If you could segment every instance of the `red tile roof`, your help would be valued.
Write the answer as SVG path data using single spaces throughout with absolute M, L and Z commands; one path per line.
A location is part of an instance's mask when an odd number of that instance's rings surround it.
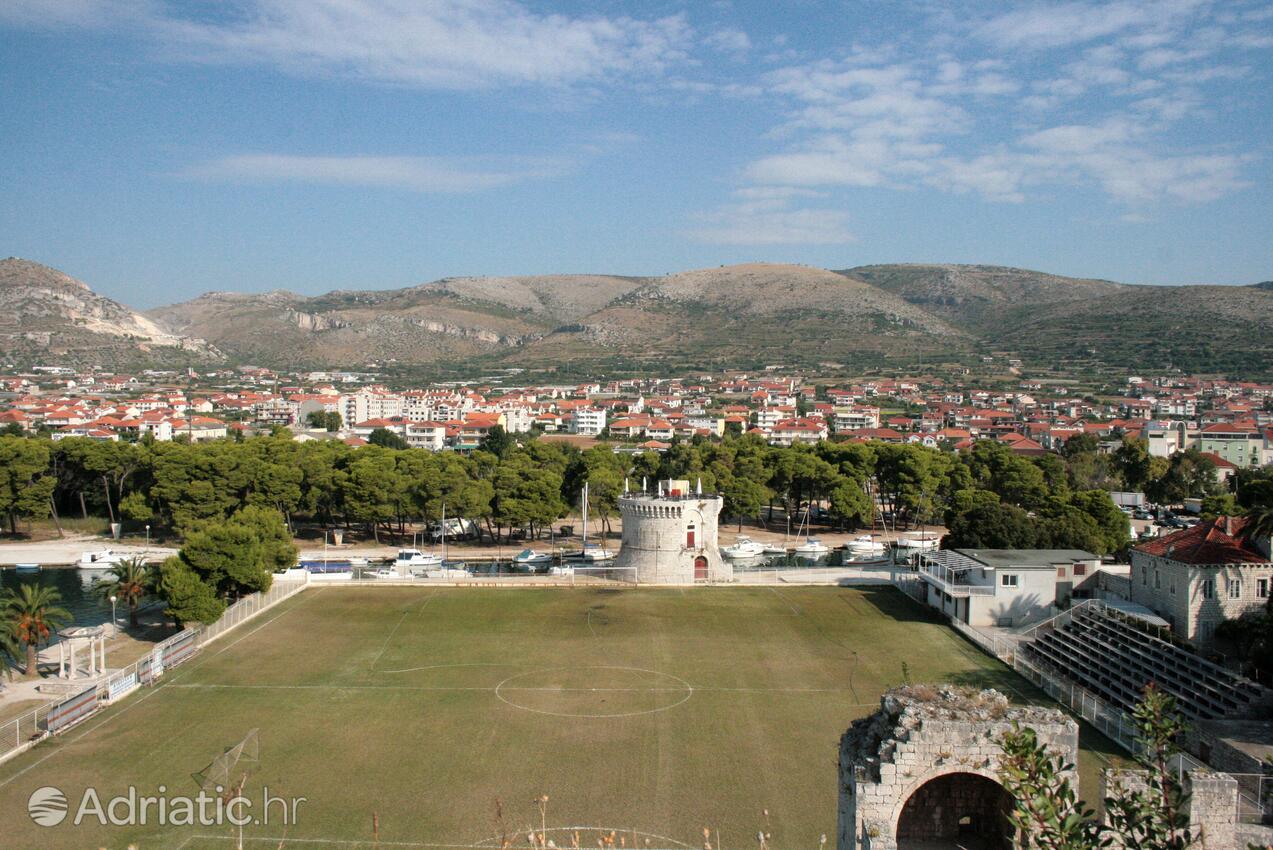
M 1178 531 L 1136 546 L 1136 551 L 1182 563 L 1199 565 L 1208 564 L 1270 563 L 1251 538 L 1243 533 L 1249 521 L 1246 517 L 1221 517 L 1200 523 L 1191 528 Z

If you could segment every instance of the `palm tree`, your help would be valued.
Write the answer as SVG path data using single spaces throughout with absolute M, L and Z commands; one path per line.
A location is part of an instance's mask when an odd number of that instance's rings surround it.
M 17 642 L 25 647 L 27 656 L 26 675 L 30 679 L 38 676 L 38 647 L 41 642 L 47 642 L 53 632 L 72 622 L 72 615 L 65 609 L 57 605 L 61 600 L 61 596 L 54 588 L 31 584 L 22 584 L 16 592 L 9 590 L 0 600 L 0 615 L 7 624 Z
M 1246 515 L 1249 520 L 1244 533 L 1252 540 L 1259 538 L 1268 538 L 1273 537 L 1273 505 L 1265 505 L 1261 506 L 1255 506 L 1247 510 Z
M 0 671 L 7 679 L 11 680 L 13 671 L 20 653 L 18 643 L 14 637 L 13 630 L 11 623 L 5 620 L 0 620 Z
M 99 581 L 97 588 L 104 598 L 108 599 L 113 596 L 128 606 L 130 628 L 138 627 L 137 609 L 141 600 L 152 587 L 152 572 L 141 557 L 132 557 L 121 561 L 110 569 L 108 578 Z

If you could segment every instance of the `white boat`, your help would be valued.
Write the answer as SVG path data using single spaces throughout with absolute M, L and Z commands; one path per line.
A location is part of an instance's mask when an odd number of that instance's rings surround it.
M 109 570 L 119 565 L 127 556 L 116 553 L 109 549 L 104 550 L 83 552 L 77 565 L 80 570 Z
M 588 532 L 589 483 L 585 481 L 582 492 L 582 550 L 579 555 L 584 561 L 592 563 L 608 562 L 616 557 L 615 553 L 609 552 L 600 544 L 587 542 Z
M 15 572 L 18 574 L 36 574 L 42 571 L 40 564 L 34 563 L 19 563 L 15 565 Z
M 766 547 L 746 536 L 738 536 L 733 545 L 721 548 L 721 553 L 724 557 L 734 559 L 743 559 L 756 557 L 765 553 Z
M 885 544 L 875 540 L 873 536 L 869 535 L 862 535 L 855 538 L 848 543 L 846 548 L 852 553 L 856 555 L 869 555 L 882 553 L 887 550 Z
M 915 551 L 926 551 L 938 549 L 940 545 L 940 536 L 935 535 L 930 537 L 929 536 L 913 537 L 909 536 L 899 537 L 895 544 L 897 548 Z
M 604 562 L 612 560 L 616 557 L 616 554 L 605 549 L 600 544 L 594 543 L 585 543 L 580 557 L 585 561 L 592 562 Z
M 513 557 L 512 562 L 515 566 L 524 567 L 535 567 L 545 565 L 551 563 L 552 559 L 551 554 L 536 551 L 529 548 L 526 548 Z
M 817 538 L 810 537 L 795 548 L 794 552 L 798 557 L 814 558 L 823 556 L 829 554 L 829 548 Z
M 789 550 L 786 545 L 775 544 L 767 544 L 762 547 L 762 554 L 769 555 L 783 555 L 787 554 Z
M 417 549 L 400 549 L 391 567 L 400 574 L 443 566 L 443 559 L 434 553 L 425 553 Z
M 434 568 L 429 568 L 416 573 L 417 576 L 432 579 L 448 579 L 469 578 L 471 575 L 468 570 L 459 564 L 452 563 L 447 565 Z
M 377 579 L 385 579 L 408 580 L 413 578 L 413 574 L 406 570 L 401 571 L 394 565 L 376 568 L 370 575 Z
M 573 576 L 575 572 L 575 567 L 568 565 L 552 566 L 547 574 L 554 576 Z

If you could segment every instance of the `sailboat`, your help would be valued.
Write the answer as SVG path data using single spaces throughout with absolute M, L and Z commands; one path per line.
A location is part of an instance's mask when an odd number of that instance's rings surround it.
M 809 537 L 809 513 L 807 509 L 802 522 L 805 532 L 805 541 L 794 549 L 795 556 L 805 558 L 818 558 L 829 554 L 829 549 L 820 539 Z
M 447 527 L 445 502 L 443 502 L 441 513 L 441 557 L 438 565 L 426 567 L 422 572 L 426 578 L 450 578 L 467 577 L 469 574 L 464 563 L 447 562 L 447 546 L 446 533 Z
M 605 549 L 603 545 L 595 543 L 589 543 L 587 539 L 588 529 L 589 484 L 585 481 L 582 494 L 582 514 L 583 540 L 581 558 L 587 562 L 605 562 L 615 559 L 615 554 Z
M 785 511 L 786 515 L 786 532 L 782 544 L 770 543 L 764 545 L 762 552 L 766 555 L 783 555 L 787 554 L 789 547 L 788 543 L 790 536 L 790 513 Z

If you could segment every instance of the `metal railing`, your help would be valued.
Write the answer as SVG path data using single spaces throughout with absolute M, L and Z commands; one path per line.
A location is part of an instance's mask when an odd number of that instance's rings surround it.
M 953 617 L 949 617 L 949 623 L 952 627 L 988 653 L 1011 666 L 1016 653 L 1016 642 L 996 635 L 989 635 Z
M 244 597 L 226 609 L 218 620 L 208 625 L 188 628 L 154 645 L 144 657 L 122 668 L 113 671 L 85 687 L 96 687 L 97 704 L 93 710 L 77 718 L 76 723 L 85 719 L 102 706 L 123 698 L 141 686 L 152 684 L 162 676 L 163 671 L 194 657 L 203 646 L 308 586 L 308 576 L 298 580 L 276 581 L 268 591 Z M 66 700 L 53 700 L 0 726 L 0 763 L 30 748 L 53 733 L 47 717 Z M 56 729 L 62 731 L 75 723 Z
M 949 570 L 939 565 L 932 565 L 922 562 L 919 573 L 924 579 L 940 589 L 952 595 L 966 595 L 991 596 L 995 595 L 995 586 L 990 584 L 983 585 L 959 584 L 951 581 L 945 577 L 952 574 L 959 575 L 960 571 Z

